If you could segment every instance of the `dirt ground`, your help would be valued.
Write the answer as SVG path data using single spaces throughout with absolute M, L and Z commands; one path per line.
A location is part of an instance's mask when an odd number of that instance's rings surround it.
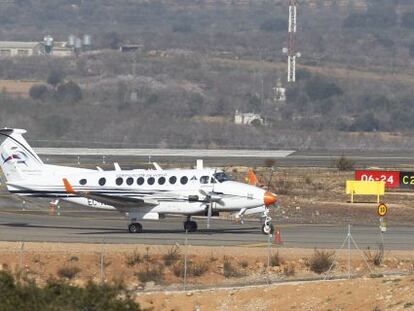
M 229 311 L 234 310 L 242 311 L 259 310 L 279 311 L 286 310 L 347 310 L 351 311 L 360 310 L 378 311 L 383 310 L 414 310 L 414 277 L 409 275 L 404 277 L 372 278 L 365 278 L 349 280 L 282 284 L 239 289 L 221 289 L 205 291 L 171 293 L 167 292 L 146 294 L 141 294 L 136 298 L 144 310 L 172 310 L 176 311 L 211 310 Z
M 349 203 L 350 197 L 345 192 L 345 185 L 347 180 L 354 180 L 354 171 L 341 172 L 334 168 L 277 168 L 277 162 L 270 183 L 270 190 L 279 195 L 279 208 L 272 209 L 274 223 L 345 224 L 349 222 L 353 224 L 378 224 L 377 206 L 376 197 L 372 196 L 356 196 L 353 204 Z M 388 213 L 385 218 L 389 226 L 398 225 L 412 225 L 414 221 L 414 207 L 411 203 L 414 195 L 412 190 L 386 190 L 386 194 L 379 199 L 388 205 Z M 256 168 L 257 174 L 261 183 L 267 188 L 272 171 L 265 168 Z M 238 180 L 243 180 L 246 174 L 246 168 L 233 168 L 231 172 Z
M 32 86 L 38 83 L 40 83 L 40 81 L 24 80 L 0 80 L 0 92 L 4 91 L 11 95 L 15 96 L 24 97 L 24 98 L 29 97 L 29 91 Z

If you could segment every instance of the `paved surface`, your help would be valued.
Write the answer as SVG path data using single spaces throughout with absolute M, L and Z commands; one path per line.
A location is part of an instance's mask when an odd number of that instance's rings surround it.
M 95 149 L 73 148 L 35 148 L 44 161 L 48 163 L 71 165 L 104 165 L 109 163 L 118 162 L 123 166 L 129 168 L 141 167 L 151 160 L 162 163 L 191 165 L 195 165 L 196 159 L 204 159 L 205 165 L 216 166 L 233 166 L 237 165 L 254 166 L 264 166 L 269 159 L 273 159 L 275 167 L 335 167 L 335 161 L 342 155 L 354 161 L 357 167 L 414 167 L 414 152 L 406 152 L 396 151 L 392 152 L 358 151 L 300 151 L 296 152 L 288 150 L 211 150 L 139 149 Z
M 184 243 L 185 237 L 181 218 L 168 218 L 158 222 L 143 221 L 144 232 L 140 234 L 130 234 L 127 230 L 127 221 L 118 213 L 67 208 L 62 209 L 62 216 L 50 216 L 47 210 L 32 209 L 28 210 L 4 208 L 0 210 L 0 240 L 11 241 L 39 241 L 100 243 L 104 238 L 106 243 L 168 244 Z M 268 237 L 260 233 L 260 224 L 254 221 L 239 225 L 224 220 L 214 219 L 210 230 L 206 230 L 205 219 L 197 219 L 200 228 L 198 232 L 188 234 L 188 243 L 194 245 L 211 245 L 220 246 L 233 245 L 266 246 Z M 347 234 L 347 228 L 324 225 L 280 225 L 281 235 L 285 247 L 324 248 L 340 248 Z M 395 227 L 390 229 L 384 236 L 385 249 L 414 250 L 414 227 Z M 352 235 L 360 248 L 376 248 L 381 236 L 377 227 L 365 226 L 352 227 Z

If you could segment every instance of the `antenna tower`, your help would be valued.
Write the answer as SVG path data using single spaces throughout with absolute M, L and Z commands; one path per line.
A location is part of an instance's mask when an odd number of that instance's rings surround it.
M 288 48 L 284 49 L 288 56 L 288 71 L 287 82 L 296 82 L 296 58 L 301 56 L 300 53 L 296 52 L 296 42 L 297 20 L 297 0 L 290 0 L 289 7 L 289 14 L 288 37 Z

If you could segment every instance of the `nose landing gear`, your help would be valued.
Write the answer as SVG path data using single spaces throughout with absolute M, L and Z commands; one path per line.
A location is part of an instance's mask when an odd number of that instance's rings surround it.
M 272 235 L 274 232 L 274 227 L 272 223 L 271 222 L 272 219 L 269 214 L 270 213 L 270 209 L 266 206 L 263 216 L 265 219 L 264 223 L 262 226 L 262 233 L 266 235 Z
M 139 223 L 131 223 L 128 227 L 130 233 L 141 233 L 142 231 L 142 225 Z

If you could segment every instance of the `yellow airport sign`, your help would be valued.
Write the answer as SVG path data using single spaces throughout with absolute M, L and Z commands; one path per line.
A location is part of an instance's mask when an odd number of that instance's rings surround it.
M 380 217 L 384 217 L 387 213 L 388 210 L 386 205 L 384 203 L 380 203 L 378 206 L 377 212 Z
M 377 203 L 379 203 L 379 197 L 380 195 L 384 195 L 385 191 L 385 182 L 381 181 L 359 181 L 350 180 L 346 181 L 346 194 L 350 194 L 351 196 L 351 203 L 353 203 L 353 196 L 356 195 L 376 195 L 377 197 Z

